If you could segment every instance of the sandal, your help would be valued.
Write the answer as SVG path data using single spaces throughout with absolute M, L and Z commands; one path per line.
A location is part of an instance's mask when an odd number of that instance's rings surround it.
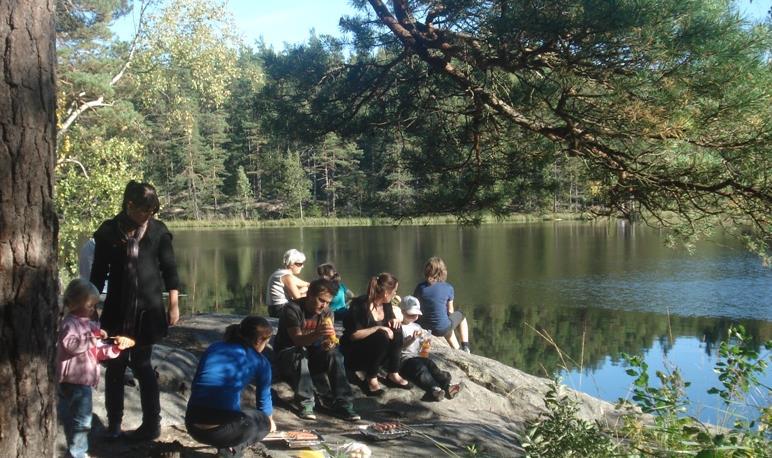
M 452 399 L 456 397 L 457 395 L 461 390 L 461 385 L 459 384 L 455 384 L 449 386 L 446 392 L 446 396 L 448 399 Z
M 362 386 L 362 391 L 367 395 L 365 396 L 374 397 L 378 397 L 382 396 L 385 392 L 383 388 L 379 388 L 376 390 L 371 390 L 370 386 L 369 385 L 365 383 L 363 387 Z
M 384 384 L 391 388 L 395 388 L 404 389 L 408 390 L 413 388 L 413 384 L 405 379 L 406 384 L 401 384 L 392 380 L 387 377 L 384 381 Z

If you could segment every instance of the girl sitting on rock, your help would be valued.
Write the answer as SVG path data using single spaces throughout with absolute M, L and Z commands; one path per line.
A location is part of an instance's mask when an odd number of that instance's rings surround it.
M 349 312 L 344 321 L 344 332 L 342 343 L 346 367 L 351 371 L 363 371 L 363 391 L 369 396 L 379 396 L 384 393 L 377 378 L 381 365 L 387 370 L 386 383 L 393 387 L 407 389 L 411 387 L 410 383 L 399 375 L 400 355 L 402 345 L 401 320 L 396 318 L 391 302 L 396 294 L 398 283 L 397 278 L 389 273 L 382 273 L 371 278 L 366 294 L 353 299 L 350 304 Z
M 419 319 L 419 323 L 425 328 L 431 330 L 433 335 L 445 337 L 452 348 L 470 352 L 468 323 L 466 318 L 462 312 L 454 309 L 454 288 L 446 281 L 448 273 L 445 262 L 439 257 L 431 257 L 426 263 L 424 269 L 425 281 L 416 286 L 414 294 L 421 302 L 423 315 Z M 460 345 L 456 336 L 457 331 L 461 340 Z

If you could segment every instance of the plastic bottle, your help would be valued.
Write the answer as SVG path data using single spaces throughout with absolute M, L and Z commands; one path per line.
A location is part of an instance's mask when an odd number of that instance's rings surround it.
M 420 357 L 427 358 L 430 350 L 431 344 L 431 336 L 427 335 L 424 335 L 422 339 L 420 347 L 419 354 Z
M 328 351 L 334 348 L 338 345 L 339 341 L 338 336 L 334 334 L 327 337 L 322 341 L 321 345 L 324 350 Z M 320 323 L 324 326 L 333 326 L 333 320 L 328 316 Z

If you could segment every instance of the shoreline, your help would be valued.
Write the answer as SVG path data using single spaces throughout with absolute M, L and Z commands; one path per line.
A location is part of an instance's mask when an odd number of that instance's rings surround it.
M 585 213 L 546 213 L 542 214 L 516 213 L 503 217 L 498 217 L 491 215 L 486 215 L 477 220 L 463 220 L 451 215 L 443 216 L 424 216 L 412 218 L 372 217 L 317 217 L 262 220 L 256 219 L 207 219 L 191 220 L 161 219 L 171 229 L 216 229 L 239 228 L 273 228 L 296 227 L 372 227 L 395 226 L 448 225 L 482 225 L 508 223 L 521 224 L 557 221 L 594 221 L 594 218 Z M 598 218 L 598 220 L 608 220 L 608 218 Z

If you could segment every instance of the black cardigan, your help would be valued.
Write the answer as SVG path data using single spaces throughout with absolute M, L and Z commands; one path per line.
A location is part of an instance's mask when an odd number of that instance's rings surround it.
M 384 314 L 384 318 L 381 322 L 377 322 L 371 315 L 367 294 L 352 299 L 349 305 L 349 312 L 344 319 L 344 331 L 342 340 L 342 344 L 345 346 L 351 343 L 351 335 L 361 329 L 369 328 L 378 325 L 388 325 L 389 321 L 395 318 L 392 305 L 388 302 L 383 304 Z
M 164 223 L 154 219 L 150 219 L 145 233 L 139 244 L 138 266 L 137 319 L 133 324 L 134 336 L 138 345 L 147 345 L 155 343 L 166 335 L 168 327 L 167 315 L 162 300 L 162 290 L 179 289 L 179 281 L 172 243 L 172 236 Z M 124 333 L 124 309 L 122 289 L 127 255 L 127 244 L 118 227 L 118 216 L 103 222 L 94 234 L 96 244 L 90 280 L 101 292 L 109 276 L 108 290 L 101 319 L 101 326 L 112 336 Z

